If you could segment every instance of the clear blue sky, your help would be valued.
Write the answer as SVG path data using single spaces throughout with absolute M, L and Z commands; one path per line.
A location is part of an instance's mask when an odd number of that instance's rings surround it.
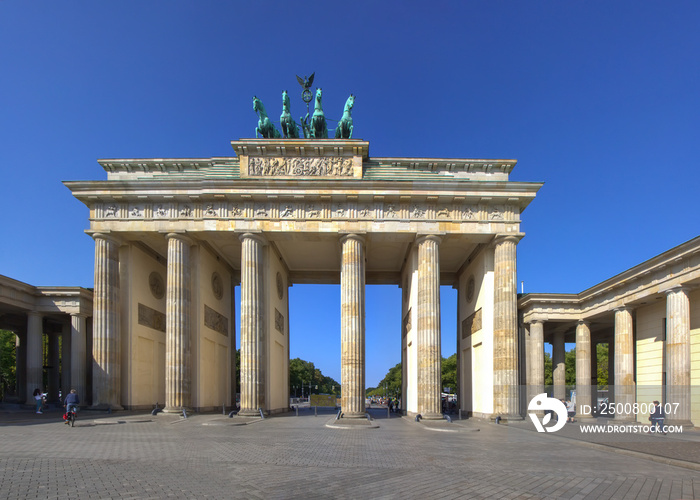
M 93 285 L 94 244 L 83 232 L 88 226 L 88 211 L 60 182 L 107 178 L 96 158 L 233 156 L 229 140 L 254 136 L 256 121 L 250 98 L 256 94 L 277 117 L 281 90 L 289 89 L 295 118 L 303 113 L 296 76 L 316 72 L 315 86 L 323 87 L 326 116 L 337 119 L 350 92 L 357 96 L 353 113 L 356 137 L 370 141 L 370 156 L 511 158 L 519 160 L 510 180 L 546 182 L 522 218 L 526 236 L 518 247 L 518 281 L 524 281 L 526 292 L 578 292 L 698 235 L 700 96 L 700 1 L 614 1 L 315 2 L 149 1 L 80 1 L 0 0 L 0 231 L 0 273 L 35 285 Z M 340 379 L 339 288 L 296 286 L 290 290 L 292 313 L 291 355 L 314 361 L 326 374 Z M 377 384 L 389 367 L 399 362 L 400 294 L 398 287 L 367 288 L 367 385 Z M 443 288 L 443 355 L 455 352 L 454 292 Z

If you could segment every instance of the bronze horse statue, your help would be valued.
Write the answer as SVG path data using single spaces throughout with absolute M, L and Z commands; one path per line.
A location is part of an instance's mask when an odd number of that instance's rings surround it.
M 258 132 L 264 138 L 281 138 L 280 132 L 275 127 L 266 114 L 265 109 L 261 101 L 255 95 L 253 98 L 253 108 L 256 113 L 258 113 L 259 117 L 258 125 L 255 130 L 256 134 L 256 138 L 258 138 Z
M 290 111 L 290 100 L 287 91 L 285 90 L 282 95 L 283 105 L 283 110 L 280 119 L 280 124 L 284 138 L 299 138 L 299 130 L 297 125 L 292 118 Z
M 336 128 L 335 133 L 335 138 L 348 139 L 352 138 L 353 127 L 353 123 L 351 113 L 352 109 L 354 105 L 354 101 L 355 97 L 351 94 L 345 103 L 343 115 Z
M 322 88 L 317 88 L 315 96 L 314 112 L 311 119 L 311 122 L 308 127 L 309 129 L 310 138 L 314 138 L 318 139 L 321 138 L 325 139 L 328 138 L 328 131 L 325 116 L 322 107 Z M 306 122 L 305 118 L 304 122 Z

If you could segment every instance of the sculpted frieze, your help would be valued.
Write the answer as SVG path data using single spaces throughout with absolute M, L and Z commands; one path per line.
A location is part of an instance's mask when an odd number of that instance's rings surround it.
M 353 158 L 331 157 L 310 158 L 294 157 L 282 157 L 278 158 L 258 157 L 250 157 L 248 160 L 248 175 L 262 177 L 289 176 L 314 177 L 353 177 Z
M 122 217 L 133 219 L 205 219 L 210 218 L 233 219 L 261 219 L 272 220 L 283 219 L 358 220 L 373 221 L 377 220 L 446 221 L 460 222 L 495 221 L 504 222 L 517 220 L 517 209 L 509 205 L 465 204 L 457 202 L 453 204 L 434 204 L 422 201 L 413 202 L 409 200 L 398 203 L 391 201 L 378 201 L 358 204 L 356 200 L 338 201 L 331 202 L 308 198 L 300 201 L 235 201 L 230 204 L 221 204 L 212 202 L 194 203 L 180 203 L 128 204 L 108 203 L 98 206 L 97 213 L 100 219 L 118 219 Z

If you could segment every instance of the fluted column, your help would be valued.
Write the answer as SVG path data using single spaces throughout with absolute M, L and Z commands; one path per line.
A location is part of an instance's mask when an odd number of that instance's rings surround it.
M 61 399 L 65 399 L 65 396 L 70 392 L 72 381 L 71 365 L 72 361 L 71 350 L 72 345 L 71 332 L 71 324 L 68 322 L 64 322 L 62 326 L 61 339 L 60 384 L 61 382 Z M 84 394 L 80 394 L 84 398 Z
M 591 412 L 587 409 L 591 408 L 591 348 L 590 325 L 587 321 L 580 320 L 577 325 L 576 330 L 576 408 L 576 413 L 579 418 L 588 418 L 592 417 Z
M 43 317 L 38 313 L 32 311 L 28 313 L 27 324 L 26 347 L 26 403 L 34 405 L 33 391 L 38 388 L 43 392 L 43 348 L 42 344 L 43 340 Z
M 254 416 L 259 415 L 259 408 L 265 408 L 264 334 L 264 316 L 263 249 L 266 242 L 262 235 L 246 233 L 240 236 L 242 245 L 241 280 L 241 309 L 240 388 L 240 416 Z
M 417 240 L 418 250 L 417 336 L 418 340 L 418 409 L 424 419 L 442 419 L 441 390 L 441 359 L 440 290 L 439 245 L 442 239 L 436 236 L 430 235 L 421 237 Z
M 509 418 L 519 418 L 518 361 L 517 283 L 516 268 L 516 247 L 519 240 L 519 236 L 509 235 L 497 235 L 494 242 L 494 356 L 493 360 L 494 380 L 494 413 L 498 416 Z
M 666 417 L 669 423 L 676 425 L 691 425 L 691 379 L 690 375 L 691 365 L 690 332 L 690 307 L 687 289 L 680 287 L 675 287 L 667 291 L 666 362 L 666 399 L 664 403 L 670 403 L 673 410 L 667 413 Z
M 632 310 L 626 306 L 615 309 L 615 330 L 614 334 L 615 350 L 614 366 L 615 370 L 615 395 L 616 413 L 614 419 L 623 421 L 634 420 L 633 412 L 624 412 L 625 408 L 631 408 L 635 401 L 634 372 L 634 351 Z
M 85 316 L 75 314 L 71 314 L 71 331 L 70 382 L 71 388 L 75 389 L 82 402 L 86 401 L 86 326 L 86 320 Z
M 528 396 L 531 398 L 538 394 L 545 393 L 544 384 L 544 325 L 542 321 L 534 321 L 530 323 L 530 350 L 528 362 L 529 364 L 528 372 L 530 376 L 529 385 L 531 394 Z
M 60 340 L 59 335 L 55 333 L 48 334 L 48 353 L 47 380 L 48 384 L 47 391 L 47 401 L 53 403 L 59 401 L 60 362 Z
M 362 418 L 365 414 L 365 267 L 364 240 L 360 235 L 350 234 L 342 237 L 340 241 L 342 246 L 341 267 L 341 373 L 342 393 L 341 406 L 344 418 Z
M 557 332 L 553 334 L 552 343 L 552 356 L 553 378 L 553 395 L 557 400 L 565 399 L 566 395 L 565 345 L 564 332 Z
M 190 263 L 190 248 L 193 242 L 185 235 L 171 232 L 167 237 L 168 245 L 166 295 L 166 347 L 165 374 L 166 383 L 165 406 L 164 411 L 175 413 L 191 406 L 191 286 Z
M 119 264 L 119 243 L 114 239 L 104 234 L 96 233 L 92 235 L 95 240 L 95 277 L 93 301 L 93 407 L 102 408 L 122 409 L 120 402 L 121 388 L 120 359 L 120 299 Z

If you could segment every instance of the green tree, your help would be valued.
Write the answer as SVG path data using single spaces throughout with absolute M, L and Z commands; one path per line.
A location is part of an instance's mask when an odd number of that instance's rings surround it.
M 565 384 L 568 386 L 576 386 L 576 360 L 575 347 L 569 351 L 565 353 Z
M 601 390 L 607 389 L 608 381 L 609 346 L 608 344 L 598 343 L 596 347 L 597 363 L 597 384 Z
M 371 387 L 366 389 L 366 396 L 383 396 L 387 393 L 392 396 L 401 395 L 402 387 L 402 364 L 398 363 L 394 367 L 390 368 L 386 376 L 382 379 L 377 387 Z M 452 392 L 456 392 L 457 386 L 457 360 L 456 353 L 447 358 L 442 358 L 441 374 L 442 388 L 449 387 Z
M 457 360 L 456 353 L 447 358 L 442 358 L 442 366 L 441 370 L 442 388 L 450 387 L 451 393 L 457 393 Z
M 332 378 L 322 374 L 321 370 L 317 369 L 313 363 L 297 358 L 290 360 L 289 369 L 289 380 L 290 394 L 295 395 L 302 395 L 301 387 L 303 384 L 305 396 L 309 394 L 309 385 L 312 386 L 311 393 L 316 394 L 340 394 L 340 384 Z
M 553 386 L 553 364 L 551 354 L 545 351 L 544 356 L 544 386 Z
M 389 369 L 387 374 L 380 382 L 376 388 L 369 388 L 365 391 L 367 396 L 384 396 L 385 392 L 392 396 L 401 396 L 402 380 L 402 367 L 401 363 L 400 363 Z
M 6 390 L 14 391 L 16 384 L 16 337 L 13 332 L 5 330 L 0 330 L 0 399 L 4 397 Z

